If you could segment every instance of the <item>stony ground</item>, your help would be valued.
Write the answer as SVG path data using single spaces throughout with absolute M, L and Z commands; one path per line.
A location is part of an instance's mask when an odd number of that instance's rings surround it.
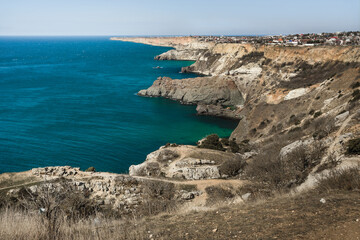
M 296 197 L 281 197 L 268 201 L 260 201 L 255 203 L 236 205 L 209 211 L 199 212 L 194 212 L 181 215 L 174 215 L 170 214 L 146 219 L 143 226 L 146 232 L 152 235 L 156 239 L 360 239 L 360 191 L 352 192 L 335 192 L 323 194 L 309 193 Z M 323 198 L 325 199 L 325 204 L 320 201 Z

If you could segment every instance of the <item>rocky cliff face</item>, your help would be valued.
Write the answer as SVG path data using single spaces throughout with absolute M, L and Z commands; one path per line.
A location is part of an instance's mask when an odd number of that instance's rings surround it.
M 325 138 L 324 144 L 328 146 L 335 139 L 330 133 L 340 126 L 338 120 L 336 127 L 332 127 L 332 122 L 339 118 L 344 112 L 349 112 L 349 116 L 354 116 L 359 110 L 359 106 L 357 93 L 360 83 L 360 47 L 352 46 L 278 47 L 279 46 L 261 46 L 245 44 L 205 44 L 193 65 L 183 68 L 182 72 L 191 72 L 208 75 L 192 79 L 176 80 L 165 78 L 159 78 L 148 90 L 140 90 L 139 95 L 145 96 L 157 96 L 169 98 L 188 104 L 198 104 L 197 110 L 199 114 L 241 118 L 238 126 L 233 132 L 230 139 L 235 139 L 238 143 L 250 141 L 254 144 L 263 143 L 275 138 L 287 139 L 285 142 L 308 138 Z M 171 52 L 171 59 L 176 59 L 174 52 L 180 54 L 186 48 L 193 52 L 196 47 L 196 42 L 182 44 Z M 359 125 L 354 119 L 349 117 L 346 124 L 353 137 L 359 136 Z M 344 150 L 344 146 L 334 143 L 335 148 Z M 343 129 L 339 134 L 348 134 Z
M 204 77 L 176 80 L 166 77 L 160 77 L 154 82 L 152 86 L 145 90 L 141 90 L 138 94 L 141 96 L 145 96 L 164 97 L 180 101 L 185 104 L 195 104 L 200 103 L 209 104 L 238 105 L 242 104 L 244 100 L 235 83 L 232 79 L 224 77 Z
M 207 50 L 203 49 L 185 49 L 181 50 L 171 50 L 154 57 L 155 60 L 190 60 L 195 61 Z
M 138 96 L 159 97 L 163 97 L 179 101 L 184 104 L 200 104 L 197 109 L 199 114 L 210 115 L 225 116 L 231 118 L 240 118 L 240 116 L 235 109 L 239 106 L 244 103 L 244 99 L 234 80 L 225 76 L 220 76 L 216 77 L 202 77 L 178 80 L 176 80 L 166 77 L 161 77 L 156 80 L 150 88 L 138 92 Z M 230 110 L 229 106 L 233 107 L 233 110 Z
M 114 37 L 110 40 L 115 40 L 128 42 L 132 42 L 146 44 L 156 46 L 171 47 L 175 49 L 166 52 L 155 57 L 156 60 L 190 60 L 195 61 L 209 48 L 214 45 L 213 43 L 197 42 L 194 38 L 188 37 L 159 37 L 149 38 L 145 37 L 129 38 Z
M 313 47 L 291 47 L 259 46 L 247 44 L 215 44 L 197 43 L 192 40 L 185 41 L 181 38 L 173 43 L 182 42 L 173 49 L 157 57 L 157 59 L 197 60 L 193 65 L 183 68 L 182 71 L 203 74 L 212 77 L 199 77 L 194 79 L 172 80 L 166 78 L 156 80 L 149 89 L 140 91 L 138 95 L 147 96 L 159 96 L 173 99 L 188 104 L 198 104 L 198 114 L 221 116 L 246 119 L 249 103 L 254 112 L 254 107 L 263 104 L 276 104 L 303 96 L 307 96 L 311 91 L 320 91 L 319 84 L 337 77 L 346 72 L 350 75 L 352 71 L 358 71 L 360 64 L 360 47 L 331 47 L 327 46 Z M 355 81 L 357 76 L 354 72 L 353 79 L 348 81 Z M 167 39 L 164 43 L 168 44 L 171 39 Z M 148 39 L 146 42 L 150 43 L 154 40 Z M 228 106 L 232 106 L 230 112 Z

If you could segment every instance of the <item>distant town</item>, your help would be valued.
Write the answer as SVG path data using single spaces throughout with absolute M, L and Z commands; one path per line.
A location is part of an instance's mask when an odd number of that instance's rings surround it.
M 294 46 L 304 46 L 327 45 L 360 45 L 360 31 L 352 31 L 348 32 L 324 33 L 317 33 L 298 34 L 284 35 L 262 36 L 193 36 L 199 41 L 207 42 L 224 43 L 248 43 L 264 45 L 271 45 Z

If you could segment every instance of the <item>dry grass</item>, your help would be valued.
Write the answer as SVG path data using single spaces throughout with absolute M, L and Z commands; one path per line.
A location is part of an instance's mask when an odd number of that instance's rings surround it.
M 289 153 L 281 157 L 279 153 L 282 145 L 272 144 L 263 148 L 261 152 L 245 167 L 245 177 L 257 184 L 254 185 L 277 191 L 286 191 L 295 186 L 303 183 L 307 176 L 316 165 L 319 164 L 325 148 L 320 144 L 316 142 L 310 146 L 301 145 L 294 149 Z
M 73 239 L 85 240 L 100 239 L 108 239 L 131 240 L 146 239 L 142 225 L 135 221 L 124 221 L 113 219 L 109 219 L 98 217 L 90 219 L 85 219 L 75 222 L 65 219 L 61 219 L 60 224 L 59 232 L 56 237 L 47 235 L 47 230 L 42 217 L 40 213 L 36 212 L 27 212 L 19 210 L 10 209 L 0 212 L 0 239 L 7 240 L 37 239 L 41 240 L 54 239 L 62 240 Z
M 86 240 L 115 239 L 124 240 L 159 239 L 276 239 L 352 239 L 359 234 L 359 223 L 354 220 L 359 219 L 360 209 L 359 192 L 354 191 L 338 192 L 331 191 L 321 195 L 317 191 L 295 197 L 284 196 L 265 201 L 238 205 L 231 205 L 215 209 L 208 209 L 204 211 L 200 209 L 183 214 L 175 213 L 164 214 L 145 218 L 141 220 L 129 220 L 125 221 L 116 219 L 99 217 L 81 220 L 76 222 L 62 219 L 57 240 L 74 239 Z M 0 213 L 0 239 L 8 240 L 37 239 L 49 239 L 40 214 L 36 212 L 29 213 L 16 210 L 5 210 Z M 326 199 L 326 203 L 320 203 L 321 198 Z
M 178 208 L 160 210 L 165 212 L 156 216 L 146 216 L 140 219 L 129 216 L 125 219 L 109 217 L 98 212 L 93 215 L 85 217 L 70 218 L 63 212 L 57 216 L 58 230 L 55 235 L 49 233 L 45 214 L 35 210 L 26 210 L 13 207 L 0 209 L 0 239 L 9 240 L 35 239 L 46 240 L 50 239 L 57 240 L 77 239 L 84 240 L 117 239 L 121 240 L 160 239 L 270 239 L 275 238 L 284 239 L 337 239 L 336 234 L 340 232 L 349 239 L 359 233 L 358 225 L 353 224 L 360 214 L 359 188 L 360 184 L 359 168 L 352 168 L 343 170 L 332 171 L 327 177 L 320 180 L 318 188 L 308 193 L 295 196 L 285 195 L 280 195 L 275 198 L 246 202 L 246 204 L 225 204 L 215 209 L 209 208 L 204 209 L 196 208 L 192 211 L 178 212 Z M 236 189 L 224 187 L 206 187 L 206 192 L 212 200 L 216 200 L 224 203 L 234 198 L 237 193 Z M 162 208 L 167 195 L 162 195 L 160 191 L 169 186 L 152 186 L 154 197 L 152 204 L 156 204 L 155 208 L 149 205 L 149 209 Z M 321 198 L 326 199 L 326 203 L 319 202 Z M 333 232 L 334 228 L 339 226 L 338 231 Z M 240 189 L 244 192 L 248 192 L 248 189 Z
M 323 176 L 319 179 L 318 178 L 317 190 L 321 192 L 328 192 L 332 190 L 344 190 L 349 191 L 356 190 L 360 190 L 360 164 L 359 166 L 350 168 L 340 169 L 331 170 L 327 175 Z

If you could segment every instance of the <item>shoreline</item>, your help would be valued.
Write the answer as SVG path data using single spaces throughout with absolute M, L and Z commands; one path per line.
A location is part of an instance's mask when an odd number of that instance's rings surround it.
M 0 192 L 6 204 L 13 204 L 16 208 L 16 199 L 22 200 L 24 190 L 35 196 L 50 192 L 57 194 L 68 188 L 69 194 L 64 199 L 72 198 L 86 200 L 86 206 L 100 211 L 92 215 L 98 219 L 99 213 L 104 215 L 102 226 L 107 229 L 108 219 L 122 218 L 128 225 L 130 219 L 135 219 L 132 228 L 139 232 L 138 220 L 152 228 L 144 229 L 144 239 L 160 237 L 168 238 L 175 235 L 169 222 L 187 226 L 178 238 L 207 235 L 210 239 L 219 231 L 218 238 L 233 238 L 233 228 L 240 225 L 239 217 L 245 219 L 286 219 L 299 224 L 290 229 L 282 223 L 275 226 L 269 225 L 270 233 L 261 231 L 268 220 L 259 223 L 256 231 L 250 227 L 241 237 L 247 237 L 255 233 L 267 237 L 279 236 L 280 231 L 287 237 L 289 232 L 299 234 L 299 229 L 308 236 L 321 236 L 317 233 L 297 226 L 305 226 L 303 217 L 294 219 L 294 211 L 305 213 L 307 223 L 320 228 L 325 227 L 332 231 L 331 225 L 320 220 L 330 214 L 340 221 L 347 221 L 354 236 L 358 228 L 354 219 L 357 213 L 347 218 L 343 217 L 350 204 L 358 200 L 360 165 L 359 145 L 360 141 L 360 48 L 343 47 L 302 49 L 298 48 L 259 48 L 255 46 L 219 44 L 201 52 L 195 63 L 187 71 L 207 72 L 209 76 L 178 80 L 165 77 L 157 78 L 149 88 L 138 92 L 146 96 L 171 98 L 184 103 L 197 105 L 197 111 L 209 114 L 225 114 L 224 109 L 239 114 L 241 119 L 229 139 L 221 139 L 215 135 L 210 135 L 198 142 L 199 146 L 167 144 L 148 154 L 142 163 L 129 166 L 129 174 L 119 174 L 108 172 L 93 172 L 92 167 L 85 171 L 69 166 L 37 168 L 24 172 L 0 174 Z M 163 58 L 170 59 L 183 53 L 188 57 L 189 50 L 181 49 L 162 54 Z M 200 234 L 194 227 L 207 215 L 209 220 L 205 223 Z M 237 228 L 236 237 L 244 231 L 250 224 L 244 224 Z M 336 213 L 328 211 L 330 206 L 340 205 L 342 210 Z M 320 209 L 322 216 L 311 214 Z M 94 224 L 91 220 L 89 229 L 93 229 Z M 274 207 L 276 212 L 266 211 Z M 34 208 L 38 217 L 38 208 Z

